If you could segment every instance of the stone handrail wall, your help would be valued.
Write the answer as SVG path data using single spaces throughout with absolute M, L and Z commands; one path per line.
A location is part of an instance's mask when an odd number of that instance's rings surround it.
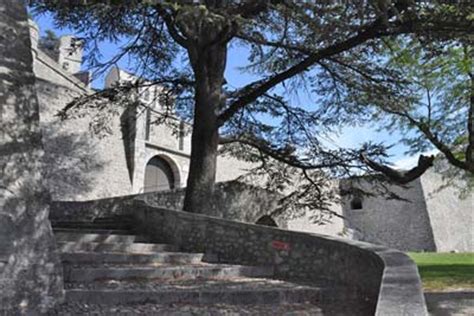
M 226 219 L 254 223 L 261 217 L 265 215 L 270 215 L 279 208 L 279 202 L 282 196 L 276 193 L 254 186 L 249 185 L 236 181 L 228 181 L 224 182 L 216 183 L 213 194 L 209 199 L 208 209 L 204 212 L 208 215 Z M 175 190 L 157 192 L 143 196 L 141 199 L 145 200 L 148 204 L 153 206 L 176 210 L 182 210 L 184 201 L 185 188 L 173 189 Z M 286 228 L 287 223 L 281 214 L 271 217 L 275 220 L 279 227 Z
M 270 214 L 279 207 L 279 201 L 282 196 L 264 189 L 247 185 L 236 181 L 216 183 L 213 196 L 209 198 L 209 204 L 206 214 L 226 219 L 254 223 L 263 216 Z M 51 210 L 50 218 L 54 220 L 65 219 L 70 219 L 87 220 L 99 216 L 109 216 L 115 213 L 120 213 L 125 202 L 129 202 L 136 199 L 145 201 L 150 205 L 163 208 L 177 210 L 182 210 L 185 191 L 184 187 L 172 190 L 146 193 L 87 201 L 54 201 Z M 286 228 L 287 224 L 285 220 L 282 216 L 272 216 L 280 228 Z
M 408 256 L 401 252 L 380 246 L 322 235 L 291 231 L 234 221 L 197 214 L 154 207 L 146 204 L 147 197 L 153 200 L 154 193 L 150 193 L 84 202 L 54 202 L 51 208 L 50 219 L 55 220 L 88 220 L 98 217 L 117 215 L 132 215 L 136 220 L 138 232 L 149 236 L 155 242 L 172 242 L 184 251 L 202 252 L 215 261 L 239 264 L 271 266 L 274 270 L 276 278 L 298 282 L 325 283 L 334 288 L 332 295 L 349 300 L 357 300 L 361 304 L 371 304 L 370 310 L 377 316 L 420 315 L 428 315 L 417 268 Z M 342 293 L 337 285 L 350 289 L 350 293 Z M 332 297 L 322 297 L 327 300 Z
M 87 201 L 53 201 L 50 205 L 50 212 L 49 217 L 51 221 L 71 220 L 90 221 L 98 217 L 105 217 L 117 215 L 122 215 L 128 211 L 128 207 L 131 205 L 132 201 L 138 197 L 138 195 L 130 195 L 128 196 L 109 198 Z
M 279 279 L 329 285 L 335 289 L 331 294 L 321 299 L 330 300 L 333 294 L 338 299 L 355 300 L 360 304 L 369 304 L 374 314 L 379 316 L 396 315 L 427 315 L 427 310 L 416 265 L 404 253 L 379 246 L 314 234 L 290 231 L 232 221 L 208 216 L 152 207 L 141 201 L 134 201 L 131 211 L 141 232 L 149 236 L 153 242 L 170 242 L 178 246 L 182 251 L 201 252 L 218 262 L 265 266 L 273 267 L 275 277 Z M 350 292 L 343 293 L 337 290 L 341 285 Z

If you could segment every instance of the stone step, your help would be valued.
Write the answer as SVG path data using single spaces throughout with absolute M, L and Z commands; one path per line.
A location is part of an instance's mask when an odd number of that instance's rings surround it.
M 133 215 L 120 215 L 116 214 L 118 215 L 114 215 L 98 217 L 94 218 L 94 221 L 109 220 L 133 220 Z
M 103 242 L 83 242 L 65 241 L 63 242 L 57 242 L 58 248 L 61 252 L 69 252 L 67 253 L 76 252 L 111 252 L 147 254 L 151 254 L 159 252 L 168 251 L 176 251 L 177 249 L 174 245 L 166 244 L 140 243 L 137 242 L 131 243 Z
M 105 305 L 153 303 L 166 304 L 233 304 L 237 305 L 256 304 L 266 304 L 278 305 L 290 303 L 317 303 L 321 301 L 322 289 L 317 287 L 313 287 L 275 280 L 248 278 L 241 280 L 237 278 L 230 278 L 221 280 L 201 279 L 183 282 L 176 282 L 168 283 L 160 281 L 146 282 L 131 282 L 109 281 L 95 282 L 84 284 L 67 284 L 66 295 L 66 302 L 86 302 L 90 304 L 101 304 Z
M 70 221 L 65 222 L 59 221 L 51 222 L 53 229 L 61 228 L 82 229 L 109 229 L 128 230 L 132 228 L 131 223 L 111 222 L 95 222 L 87 221 L 89 222 L 81 221 L 74 222 Z
M 51 310 L 49 315 L 99 315 L 104 316 L 129 315 L 160 315 L 173 316 L 210 315 L 214 316 L 247 315 L 270 316 L 282 315 L 293 316 L 345 316 L 349 315 L 354 316 L 353 309 L 346 313 L 341 313 L 341 308 L 334 308 L 306 303 L 301 303 L 281 304 L 277 305 L 271 304 L 251 304 L 241 305 L 220 303 L 212 304 L 155 304 L 151 303 L 129 304 L 123 303 L 110 305 L 73 302 L 67 302 L 58 306 Z M 367 313 L 359 315 L 369 315 Z
M 112 222 L 121 223 L 133 223 L 133 217 L 131 216 L 112 216 L 110 217 L 102 217 L 93 219 L 92 221 L 96 223 L 108 223 Z
M 147 236 L 141 235 L 136 235 L 135 242 L 138 243 L 149 243 L 154 244 L 154 242 L 150 242 L 149 238 Z
M 111 229 L 89 228 L 54 228 L 53 226 L 53 232 L 56 233 L 69 233 L 90 234 L 102 234 L 111 235 L 109 234 L 116 235 L 130 235 L 134 233 L 129 230 L 115 229 Z
M 195 265 L 168 265 L 148 267 L 146 266 L 133 266 L 91 267 L 83 266 L 66 268 L 64 272 L 65 280 L 71 282 L 89 282 L 99 280 L 109 279 L 120 280 L 136 278 L 143 279 L 179 279 L 223 277 L 271 277 L 274 269 L 267 267 L 241 266 L 237 265 L 205 264 L 197 264 Z
M 81 243 L 90 242 L 105 242 L 110 243 L 114 242 L 119 243 L 125 243 L 132 244 L 136 239 L 137 235 L 115 234 L 105 234 L 89 233 L 67 232 L 56 232 L 55 235 L 56 241 L 60 242 L 65 241 L 69 241 Z
M 180 264 L 196 264 L 201 262 L 204 254 L 190 253 L 164 252 L 152 254 L 128 253 L 109 253 L 87 252 L 77 252 L 71 253 L 67 252 L 65 253 L 61 253 L 61 258 L 64 263 L 77 264 L 132 264 L 152 264 L 157 263 Z

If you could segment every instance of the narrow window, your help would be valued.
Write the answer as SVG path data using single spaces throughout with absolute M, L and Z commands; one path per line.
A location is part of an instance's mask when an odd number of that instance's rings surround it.
M 179 127 L 179 150 L 183 150 L 184 148 L 184 138 L 185 134 L 184 127 L 184 123 L 185 122 L 181 121 Z
M 354 197 L 351 201 L 350 206 L 352 210 L 359 210 L 363 208 L 363 206 L 362 199 L 359 197 Z
M 146 110 L 146 117 L 145 134 L 145 140 L 149 140 L 150 136 L 151 122 L 151 110 L 152 109 L 148 108 Z

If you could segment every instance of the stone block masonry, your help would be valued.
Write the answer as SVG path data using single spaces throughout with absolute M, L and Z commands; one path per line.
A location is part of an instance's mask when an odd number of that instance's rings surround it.
M 350 206 L 354 196 L 346 196 L 342 197 L 343 213 L 348 227 L 357 231 L 359 240 L 382 245 L 404 251 L 436 251 L 429 214 L 423 194 L 423 189 L 419 179 L 415 180 L 404 187 L 385 184 L 390 192 L 400 197 L 400 199 L 388 199 L 376 191 L 376 184 L 364 179 L 340 181 L 341 188 L 346 189 L 351 186 L 367 192 L 373 193 L 373 195 L 360 197 L 361 205 L 359 210 Z
M 333 295 L 321 298 L 326 301 L 344 294 L 347 304 L 370 305 L 374 314 L 382 316 L 409 315 L 428 315 L 416 266 L 405 254 L 394 250 L 359 242 L 352 242 L 326 236 L 288 231 L 278 229 L 230 221 L 197 214 L 154 208 L 141 201 L 134 201 L 131 213 L 143 232 L 154 242 L 170 242 L 184 251 L 203 252 L 208 257 L 222 263 L 260 265 L 273 267 L 276 278 L 300 282 L 320 284 L 326 282 L 334 287 Z M 349 288 L 349 292 L 338 291 L 338 286 Z
M 269 215 L 279 207 L 278 202 L 281 196 L 275 193 L 262 189 L 234 181 L 230 181 L 216 184 L 213 196 L 209 198 L 209 209 L 206 210 L 206 214 L 231 220 L 253 223 L 256 223 L 262 216 Z M 136 199 L 144 200 L 150 205 L 176 210 L 182 210 L 185 188 L 173 190 L 147 193 L 143 194 L 126 196 L 79 202 L 67 201 L 57 201 L 52 203 L 52 208 L 50 217 L 55 220 L 88 220 L 100 216 L 111 216 L 123 212 L 127 205 Z M 286 228 L 286 220 L 280 216 L 272 217 L 280 228 Z
M 280 228 L 287 228 L 287 222 L 278 211 L 279 205 L 279 201 L 282 197 L 281 195 L 261 188 L 249 185 L 236 181 L 229 181 L 225 182 L 216 183 L 213 194 L 209 199 L 208 208 L 201 213 L 226 219 L 240 221 L 250 223 L 255 223 L 261 218 L 266 215 L 270 216 Z M 181 210 L 183 206 L 185 188 L 175 190 L 158 192 L 143 196 L 145 201 L 150 205 L 177 210 Z

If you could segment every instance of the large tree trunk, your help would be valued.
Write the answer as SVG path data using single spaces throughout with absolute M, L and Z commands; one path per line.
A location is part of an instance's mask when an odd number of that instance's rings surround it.
M 49 193 L 45 189 L 42 164 L 43 151 L 39 121 L 39 109 L 34 85 L 35 79 L 32 70 L 32 60 L 29 31 L 26 9 L 22 0 L 1 0 L 0 5 L 0 315 L 37 315 L 45 311 L 63 298 L 62 274 L 60 261 L 55 251 L 55 243 L 48 217 L 49 209 Z
M 195 117 L 196 119 L 193 127 L 191 157 L 190 170 L 187 181 L 186 193 L 184 203 L 184 210 L 189 212 L 204 213 L 209 214 L 209 210 L 208 203 L 213 191 L 213 187 L 215 182 L 218 138 L 218 134 L 215 122 L 216 120 L 216 115 L 209 113 L 208 109 L 196 110 Z
M 226 61 L 227 45 L 222 43 L 206 47 L 205 49 L 195 48 L 189 49 L 189 54 L 195 75 L 196 81 L 194 120 L 192 135 L 190 172 L 188 176 L 186 193 L 184 203 L 184 210 L 190 212 L 201 213 L 205 213 L 209 215 L 215 215 L 210 213 L 209 201 L 212 194 L 216 176 L 216 168 L 218 145 L 218 129 L 217 118 L 219 109 L 221 109 L 225 99 L 222 89 Z

